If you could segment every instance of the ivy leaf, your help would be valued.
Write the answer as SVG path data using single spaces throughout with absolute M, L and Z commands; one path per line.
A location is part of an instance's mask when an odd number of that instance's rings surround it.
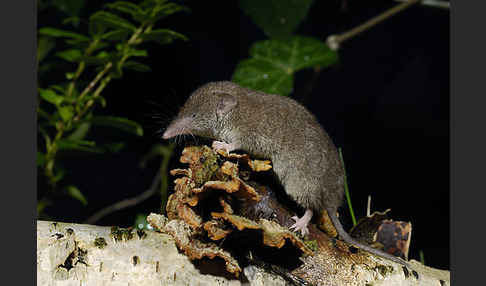
M 111 127 L 115 128 L 134 134 L 138 136 L 143 136 L 143 128 L 137 123 L 128 119 L 119 117 L 107 116 L 95 116 L 89 121 L 95 125 Z
M 167 29 L 157 29 L 142 35 L 141 38 L 146 41 L 154 41 L 162 45 L 170 43 L 178 39 L 185 41 L 189 40 L 188 39 L 187 37 L 181 34 L 171 30 Z
M 259 0 L 240 0 L 239 3 L 240 8 L 270 37 L 281 38 L 291 35 L 306 16 L 313 0 L 267 0 L 263 1 Z
M 48 27 L 44 27 L 44 28 L 39 29 L 38 33 L 41 35 L 55 37 L 62 37 L 74 39 L 81 41 L 90 41 L 90 38 L 86 37 L 86 36 L 69 31 L 67 31 L 55 28 Z
M 57 106 L 61 104 L 63 102 L 64 98 L 56 93 L 56 92 L 50 89 L 40 89 L 39 87 L 39 95 L 45 100 Z
M 132 70 L 139 72 L 150 72 L 151 70 L 152 69 L 148 66 L 138 62 L 132 61 L 128 61 L 124 63 L 123 68 L 124 68 Z
M 95 145 L 96 145 L 94 141 L 80 140 L 60 139 L 58 143 L 59 150 L 67 150 L 78 151 L 94 153 L 103 153 L 104 151 L 103 149 L 95 147 Z
M 80 50 L 76 49 L 70 49 L 68 50 L 67 50 L 56 53 L 56 57 L 57 56 L 65 60 L 70 62 L 74 62 L 78 61 L 82 57 L 82 53 Z
M 70 185 L 66 187 L 66 191 L 69 196 L 77 200 L 83 204 L 83 205 L 87 205 L 87 200 L 85 196 L 83 194 L 77 187 L 73 185 Z
M 278 94 L 287 96 L 292 92 L 293 86 L 293 77 L 294 73 L 305 68 L 318 67 L 326 67 L 337 62 L 338 58 L 337 53 L 331 50 L 327 45 L 315 38 L 300 36 L 294 36 L 285 40 L 268 40 L 257 42 L 250 48 L 250 59 L 243 60 L 238 65 L 233 75 L 233 81 L 243 86 L 273 94 Z
M 133 3 L 125 1 L 118 1 L 113 3 L 105 5 L 108 7 L 108 8 L 122 12 L 131 15 L 133 19 L 140 23 L 144 21 L 148 16 L 148 14 L 142 9 L 137 5 Z
M 90 21 L 94 21 L 93 22 L 98 24 L 102 27 L 108 27 L 120 30 L 126 30 L 124 31 L 134 32 L 137 28 L 131 23 L 125 19 L 118 16 L 109 12 L 103 11 L 98 11 L 90 17 Z

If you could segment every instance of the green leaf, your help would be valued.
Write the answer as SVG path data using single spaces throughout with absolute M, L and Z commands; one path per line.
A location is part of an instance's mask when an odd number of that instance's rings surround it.
M 80 50 L 76 49 L 70 49 L 68 50 L 67 50 L 56 53 L 56 57 L 57 56 L 65 60 L 70 62 L 74 62 L 78 61 L 82 57 L 82 53 Z
M 105 5 L 108 7 L 108 8 L 122 12 L 131 15 L 133 19 L 140 23 L 144 21 L 147 17 L 148 15 L 145 11 L 135 4 L 130 2 L 124 1 L 118 1 L 113 3 Z
M 87 63 L 85 64 L 96 65 L 103 65 L 103 66 L 114 59 L 113 55 L 105 51 L 102 51 L 95 56 L 85 56 L 81 59 Z
M 288 95 L 292 92 L 293 86 L 293 75 L 286 72 L 282 69 L 275 67 L 274 65 L 267 61 L 259 59 L 248 59 L 240 62 L 237 66 L 232 79 L 235 82 L 241 85 L 252 89 L 261 91 L 272 94 Z
M 55 93 L 56 92 L 50 89 L 40 89 L 39 87 L 39 95 L 45 100 L 57 106 L 61 104 L 63 102 L 64 98 L 61 96 Z
M 131 49 L 127 51 L 127 55 L 130 56 L 143 57 L 147 57 L 148 55 L 147 51 L 145 50 L 144 50 Z
M 115 128 L 134 134 L 138 136 L 143 136 L 143 128 L 137 123 L 128 119 L 119 117 L 105 116 L 94 116 L 90 121 L 93 125 L 106 126 Z
M 170 43 L 178 39 L 186 41 L 189 39 L 187 37 L 181 34 L 171 30 L 167 29 L 157 29 L 152 31 L 144 34 L 140 37 L 145 41 L 154 41 L 162 45 Z
M 85 196 L 83 194 L 77 187 L 73 185 L 70 185 L 66 187 L 66 191 L 69 196 L 77 200 L 83 204 L 83 205 L 87 205 L 87 201 Z
M 38 201 L 37 204 L 37 214 L 40 215 L 44 210 L 47 206 L 51 205 L 51 203 L 43 199 L 43 200 Z
M 91 17 L 90 15 L 88 30 L 89 35 L 90 35 L 97 39 L 106 31 L 107 27 L 106 25 L 96 19 L 96 18 L 93 20 L 94 13 Z M 73 44 L 77 44 L 75 43 L 70 43 Z
M 85 138 L 91 126 L 92 125 L 88 122 L 81 122 L 77 127 L 74 132 L 71 133 L 67 138 L 67 139 L 72 140 L 81 140 Z
M 125 41 L 128 37 L 130 34 L 130 32 L 126 30 L 113 30 L 101 35 L 101 39 L 109 41 Z
M 64 169 L 57 167 L 57 171 L 55 175 L 52 179 L 52 181 L 53 183 L 61 181 L 64 177 L 66 172 L 65 171 Z
M 183 6 L 173 3 L 167 3 L 162 5 L 160 4 L 155 5 L 152 10 L 151 12 L 150 21 L 152 23 L 154 23 L 170 15 L 180 11 L 189 11 L 189 9 Z
M 49 87 L 49 88 L 58 92 L 63 93 L 65 92 L 65 88 L 63 86 L 57 85 L 52 85 L 50 86 Z
M 60 115 L 63 121 L 66 122 L 70 120 L 73 116 L 74 114 L 74 110 L 73 106 L 61 106 L 57 108 L 59 109 L 58 110 Z
M 73 17 L 69 17 L 65 19 L 64 19 L 62 23 L 63 25 L 72 24 L 73 27 L 77 28 L 79 26 L 81 19 L 77 16 L 71 16 Z
M 46 160 L 45 159 L 45 154 L 42 153 L 38 151 L 37 154 L 37 158 L 36 162 L 38 167 L 39 167 L 44 165 Z
M 65 73 L 65 75 L 66 79 L 70 80 L 74 78 L 75 74 L 74 72 L 69 72 Z
M 100 102 L 100 103 L 103 108 L 106 107 L 106 100 L 103 96 L 99 96 L 94 99 L 99 102 Z
M 250 59 L 244 60 L 239 63 L 231 80 L 243 86 L 273 94 L 288 95 L 292 92 L 293 86 L 293 77 L 294 73 L 305 68 L 318 67 L 325 67 L 336 63 L 338 59 L 337 53 L 333 51 L 326 45 L 322 42 L 314 38 L 299 36 L 294 36 L 285 40 L 268 40 L 257 42 L 250 48 Z
M 70 38 L 82 41 L 90 41 L 90 38 L 86 37 L 86 36 L 69 31 L 67 31 L 55 28 L 48 27 L 44 27 L 44 28 L 39 29 L 38 33 L 41 35 L 55 37 L 61 37 Z
M 242 10 L 270 37 L 282 38 L 291 35 L 306 16 L 313 0 L 267 0 L 263 1 L 259 0 L 240 0 L 239 5 Z
M 128 61 L 124 63 L 123 68 L 124 68 L 132 70 L 139 72 L 150 72 L 151 70 L 152 69 L 148 66 L 138 62 L 132 61 Z
M 43 61 L 43 60 L 52 49 L 54 48 L 55 44 L 51 38 L 47 37 L 39 37 L 38 41 L 37 42 L 37 62 L 39 63 Z
M 95 141 L 78 140 L 62 139 L 57 142 L 59 143 L 58 144 L 59 150 L 67 150 L 78 151 L 94 153 L 103 153 L 104 151 L 103 149 L 95 147 Z
M 344 172 L 344 183 L 346 200 L 347 202 L 351 217 L 352 219 L 353 225 L 354 227 L 357 223 L 354 213 L 351 201 L 349 189 L 348 184 L 348 180 L 346 174 L 346 170 L 344 161 L 343 156 L 342 149 L 340 148 L 338 148 L 339 155 L 341 160 Z
M 97 23 L 102 27 L 108 27 L 120 30 L 126 30 L 124 31 L 134 32 L 137 28 L 127 20 L 116 15 L 105 11 L 98 11 L 90 17 L 90 21 L 94 21 L 92 22 Z

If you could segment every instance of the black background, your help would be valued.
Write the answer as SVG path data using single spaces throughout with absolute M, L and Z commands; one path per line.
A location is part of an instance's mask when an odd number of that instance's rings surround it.
M 396 220 L 411 221 L 413 226 L 410 257 L 418 260 L 418 250 L 424 250 L 426 265 L 442 268 L 449 268 L 449 11 L 416 5 L 341 45 L 339 64 L 321 72 L 312 92 L 308 107 L 318 118 L 337 146 L 343 149 L 353 205 L 358 218 L 365 215 L 367 196 L 372 195 L 372 210 L 392 209 L 390 216 Z M 66 179 L 77 185 L 88 198 L 89 204 L 86 209 L 71 199 L 63 199 L 48 211 L 55 220 L 80 222 L 95 211 L 115 201 L 141 193 L 149 186 L 158 166 L 156 161 L 143 170 L 138 167 L 139 161 L 154 143 L 163 141 L 153 134 L 164 125 L 149 116 L 155 112 L 164 117 L 175 116 L 177 108 L 192 91 L 200 85 L 209 81 L 230 79 L 236 65 L 241 60 L 247 58 L 250 44 L 267 38 L 239 8 L 236 1 L 186 1 L 192 13 L 173 15 L 159 25 L 165 28 L 171 28 L 188 36 L 191 41 L 162 46 L 149 46 L 149 59 L 145 62 L 153 68 L 151 73 L 125 73 L 123 80 L 113 81 L 105 91 L 109 106 L 98 112 L 126 117 L 143 123 L 146 128 L 144 138 L 124 138 L 130 143 L 120 154 L 103 156 L 71 155 L 64 160 L 68 175 Z M 395 5 L 394 1 L 374 1 L 372 5 L 363 1 L 349 1 L 346 11 L 341 10 L 341 1 L 315 1 L 306 20 L 298 29 L 298 33 L 324 39 L 329 35 L 346 31 Z M 100 225 L 132 225 L 135 213 L 159 211 L 159 198 L 154 198 L 136 207 L 112 214 L 99 221 Z M 106 129 L 98 129 L 92 135 L 107 141 L 125 136 Z M 295 90 L 299 93 L 311 77 L 311 72 L 300 72 L 296 78 Z M 53 22 L 52 14 L 39 14 L 38 23 L 40 27 Z M 343 222 L 350 228 L 350 219 L 343 207 Z M 91 1 L 86 13 L 97 6 Z M 177 155 L 172 161 L 172 167 L 178 166 Z M 149 101 L 159 102 L 159 106 L 151 105 Z

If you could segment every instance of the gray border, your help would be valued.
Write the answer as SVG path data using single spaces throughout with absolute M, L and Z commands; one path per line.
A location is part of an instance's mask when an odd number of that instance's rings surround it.
M 484 238 L 482 234 L 485 208 L 484 191 L 480 183 L 485 177 L 485 170 L 483 156 L 486 143 L 484 139 L 485 113 L 485 82 L 484 63 L 486 46 L 480 34 L 485 26 L 484 19 L 485 1 L 454 1 L 451 5 L 451 93 L 450 98 L 451 115 L 450 125 L 451 137 L 451 191 L 450 196 L 451 210 L 450 214 L 451 230 L 450 237 L 451 285 L 480 285 L 479 278 L 484 271 Z
M 36 0 L 30 1 L 2 1 L 0 9 L 0 23 L 2 39 L 1 48 L 2 61 L 1 59 L 2 76 L 1 85 L 2 111 L 0 112 L 2 152 L 1 160 L 3 169 L 1 174 L 2 211 L 1 215 L 3 224 L 2 245 L 2 273 L 7 273 L 3 277 L 13 279 L 3 284 L 20 285 L 36 285 L 36 171 L 36 102 L 36 73 L 35 66 L 36 44 Z

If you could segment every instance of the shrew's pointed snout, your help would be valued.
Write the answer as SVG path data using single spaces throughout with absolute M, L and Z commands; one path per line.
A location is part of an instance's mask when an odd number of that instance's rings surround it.
M 175 135 L 173 131 L 169 129 L 168 129 L 163 133 L 162 138 L 164 139 L 168 139 L 174 137 Z
M 184 118 L 177 119 L 170 123 L 170 124 L 163 134 L 162 137 L 164 139 L 168 139 L 174 137 L 178 135 L 186 134 L 190 133 L 191 128 L 190 127 L 191 122 L 189 118 L 186 117 Z

